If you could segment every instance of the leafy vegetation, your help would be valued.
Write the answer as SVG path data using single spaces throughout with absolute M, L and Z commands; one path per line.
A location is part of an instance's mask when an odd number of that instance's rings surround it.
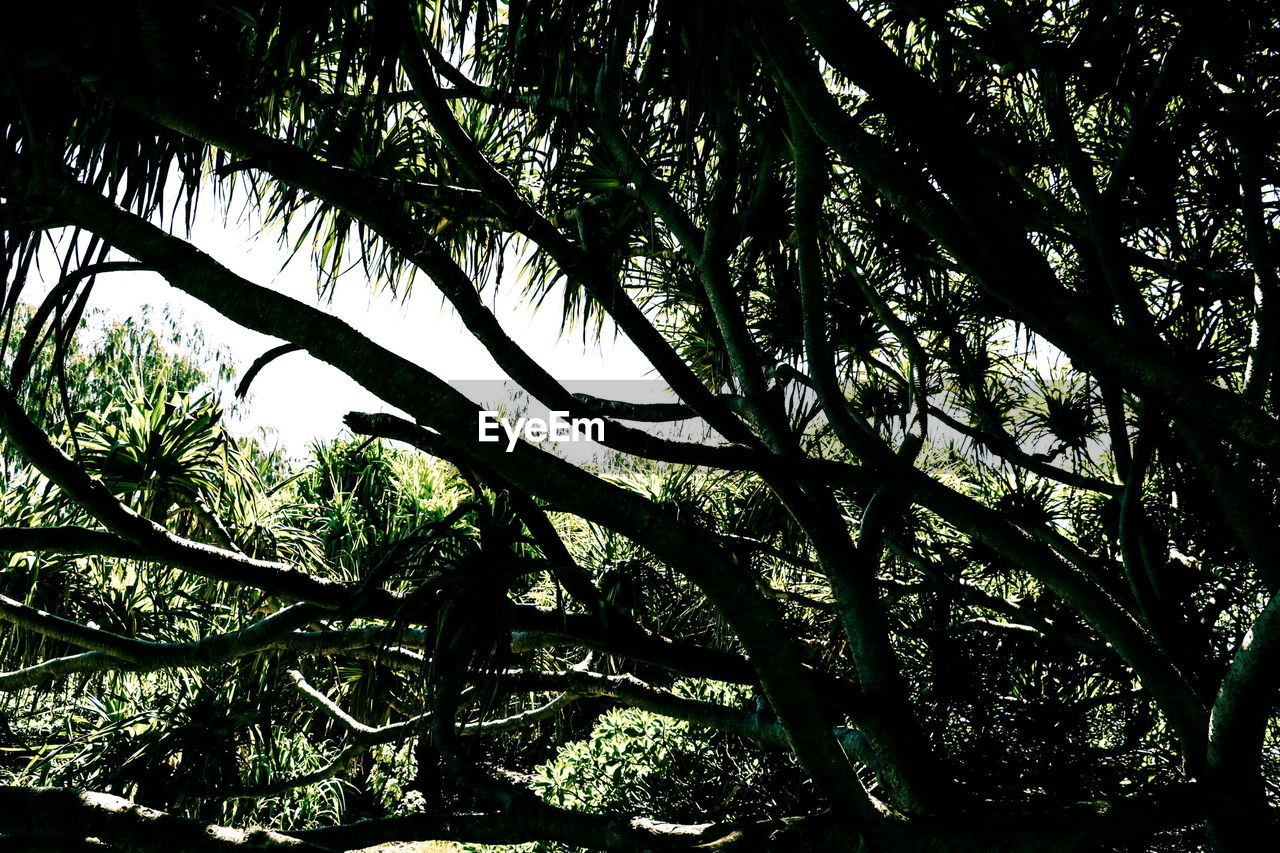
M 359 849 L 387 841 L 623 850 L 1256 851 L 1273 842 L 1280 805 L 1278 518 L 1280 370 L 1276 13 L 1267 3 L 1013 2 L 499 2 L 492 0 L 82 4 L 53 0 L 25 8 L 0 37 L 0 259 L 4 260 L 2 578 L 0 840 L 11 846 L 128 850 Z M 479 443 L 476 404 L 433 373 L 379 346 L 336 317 L 238 275 L 192 247 L 184 228 L 202 206 L 227 214 L 244 205 L 332 290 L 355 265 L 379 288 L 434 287 L 515 383 L 547 408 L 603 419 L 611 469 L 577 466 L 535 444 Z M 147 269 L 231 320 L 285 342 L 259 359 L 240 385 L 293 347 L 335 366 L 405 416 L 354 411 L 296 466 L 234 430 L 224 359 L 197 340 L 127 323 L 95 339 L 83 322 L 97 279 Z M 517 282 L 530 308 L 558 302 L 567 332 L 628 337 L 678 402 L 653 405 L 574 394 L 503 330 L 486 291 Z M 715 433 L 690 441 L 651 426 L 697 420 Z

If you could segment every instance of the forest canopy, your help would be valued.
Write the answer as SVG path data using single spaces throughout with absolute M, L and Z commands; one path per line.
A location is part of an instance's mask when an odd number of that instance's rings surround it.
M 1280 19 L 1267 2 L 656 0 L 441 0 L 43 3 L 12 10 L 0 34 L 0 433 L 0 842 L 15 850 L 355 850 L 390 842 L 452 842 L 545 850 L 1256 851 L 1274 842 L 1280 805 L 1280 533 L 1280 283 L 1276 275 L 1280 116 Z M 329 292 L 357 284 L 438 294 L 514 383 L 547 408 L 601 423 L 610 466 L 575 464 L 536 442 L 480 442 L 477 404 L 444 378 L 372 341 L 339 316 L 226 268 L 191 241 L 197 210 L 233 219 L 246 207 Z M 288 371 L 295 350 L 335 367 L 398 413 L 353 411 L 300 461 L 268 451 L 226 413 L 261 371 Z M 516 287 L 526 310 L 559 310 L 567 335 L 626 337 L 673 396 L 664 404 L 575 393 L 504 329 L 490 296 Z M 136 322 L 103 326 L 91 312 L 99 283 L 139 270 L 159 274 L 174 289 L 279 344 L 235 376 L 217 342 Z M 666 428 L 705 423 L 705 441 Z

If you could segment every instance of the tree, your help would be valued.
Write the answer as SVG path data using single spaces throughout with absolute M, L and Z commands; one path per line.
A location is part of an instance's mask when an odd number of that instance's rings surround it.
M 35 425 L 18 400 L 19 370 L 0 399 L 6 442 L 84 514 L 78 526 L 0 530 L 6 551 L 97 556 L 168 568 L 264 595 L 287 606 L 259 621 L 183 644 L 116 634 L 5 602 L 5 620 L 90 651 L 2 676 L 26 687 L 85 672 L 205 666 L 253 653 L 272 660 L 375 658 L 391 670 L 419 672 L 422 713 L 369 726 L 293 671 L 299 689 L 359 746 L 415 738 L 419 774 L 435 762 L 456 789 L 409 815 L 254 838 L 92 794 L 8 787 L 5 830 L 15 837 L 98 837 L 121 848 L 273 846 L 347 850 L 384 840 L 555 841 L 575 847 L 932 850 L 1254 849 L 1276 826 L 1277 466 L 1280 454 L 1276 303 L 1277 19 L 1267 4 L 752 2 L 415 3 L 79 4 L 50 0 L 4 34 L 3 215 L 10 312 L 47 236 L 65 232 L 59 278 L 23 338 L 65 340 L 97 275 L 140 264 L 231 319 L 332 364 L 412 419 L 352 412 L 347 427 L 454 463 L 477 500 L 465 510 L 359 552 L 327 549 L 319 564 L 174 530 L 119 500 L 80 450 Z M 425 369 L 383 349 L 337 319 L 230 272 L 182 238 L 177 205 L 227 204 L 233 192 L 249 198 L 266 221 L 300 229 L 330 287 L 352 259 L 388 283 L 437 288 L 512 379 L 550 408 L 605 420 L 604 443 L 625 456 L 694 470 L 702 498 L 645 494 L 523 442 L 512 451 L 476 440 L 477 406 Z M 810 785 L 785 812 L 745 819 L 715 805 L 683 825 L 551 804 L 463 737 L 541 724 L 589 695 L 730 734 L 738 750 L 783 749 Z M 562 293 L 565 323 L 626 334 L 681 402 L 655 407 L 572 394 L 503 331 L 481 295 L 516 253 L 530 276 L 530 300 Z M 672 590 L 715 623 L 697 633 L 661 617 L 638 564 L 676 573 Z M 609 567 L 570 534 L 582 522 L 634 547 L 638 560 Z M 680 442 L 634 425 L 697 417 L 721 440 Z M 755 712 L 722 692 L 681 695 L 676 677 L 758 689 Z M 467 702 L 478 691 L 503 697 L 481 718 Z M 513 739 L 506 758 L 527 769 L 530 740 Z M 465 515 L 475 540 L 451 543 Z

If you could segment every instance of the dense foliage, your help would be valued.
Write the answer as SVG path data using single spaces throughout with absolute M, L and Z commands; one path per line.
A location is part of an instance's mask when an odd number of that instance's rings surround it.
M 1280 280 L 1276 279 L 1280 21 L 1266 2 L 1152 4 L 1122 0 L 974 2 L 389 0 L 83 4 L 53 0 L 27 10 L 0 38 L 0 221 L 4 229 L 4 553 L 0 690 L 7 727 L 0 832 L 11 843 L 99 841 L 110 849 L 358 848 L 382 841 L 431 840 L 617 849 L 1260 850 L 1275 831 L 1280 793 L 1280 581 L 1276 467 L 1280 462 Z M 547 407 L 603 419 L 615 469 L 578 468 L 540 446 L 478 443 L 476 405 L 442 380 L 322 312 L 227 270 L 183 238 L 198 205 L 228 212 L 245 203 L 334 289 L 355 264 L 380 286 L 436 288 L 512 379 Z M 352 412 L 348 432 L 293 469 L 223 423 L 216 370 L 127 327 L 96 352 L 79 331 L 97 277 L 147 269 L 234 321 L 282 340 L 252 371 L 293 346 L 333 365 L 408 417 Z M 559 299 L 567 330 L 627 336 L 680 402 L 651 405 L 572 394 L 501 328 L 485 291 L 514 285 L 516 266 L 530 308 Z M 645 426 L 696 419 L 717 435 L 696 443 Z

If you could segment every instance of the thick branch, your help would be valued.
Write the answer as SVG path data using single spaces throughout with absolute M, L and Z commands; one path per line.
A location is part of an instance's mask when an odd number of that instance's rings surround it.
M 1258 616 L 1243 639 L 1223 680 L 1212 709 L 1209 734 L 1208 765 L 1211 781 L 1226 792 L 1240 796 L 1241 801 L 1259 809 L 1266 804 L 1261 772 L 1263 748 L 1268 725 L 1276 708 L 1277 688 L 1280 684 L 1280 592 Z
M 332 607 L 338 607 L 344 600 L 340 584 L 308 576 L 283 564 L 250 558 L 243 555 L 177 537 L 161 526 L 141 516 L 119 501 L 101 481 L 86 472 L 49 439 L 47 435 L 28 417 L 10 391 L 0 387 L 0 429 L 24 457 L 72 500 L 97 519 L 111 532 L 142 550 L 151 561 L 176 565 L 202 576 L 255 587 L 267 592 Z M 12 541 L 57 546 L 57 535 L 25 529 L 10 530 L 4 532 Z M 75 535 L 75 541 L 92 548 L 114 548 L 101 534 L 86 531 Z M 127 556 L 121 552 L 111 556 Z
M 0 814 L 4 815 L 1 839 L 41 840 L 75 842 L 95 837 L 118 847 L 142 853 L 169 853 L 179 850 L 189 853 L 230 853 L 249 850 L 324 851 L 331 849 L 267 830 L 243 831 L 167 814 L 112 795 L 69 788 L 35 788 L 0 786 Z
M 284 609 L 240 630 L 195 641 L 172 643 L 151 642 L 124 637 L 59 618 L 0 596 L 0 617 L 43 634 L 95 651 L 51 660 L 15 671 L 0 674 L 0 692 L 38 686 L 72 674 L 116 671 L 145 672 L 163 669 L 202 667 L 272 648 L 290 646 L 288 638 L 299 627 L 315 619 L 322 611 L 312 605 L 300 604 Z

